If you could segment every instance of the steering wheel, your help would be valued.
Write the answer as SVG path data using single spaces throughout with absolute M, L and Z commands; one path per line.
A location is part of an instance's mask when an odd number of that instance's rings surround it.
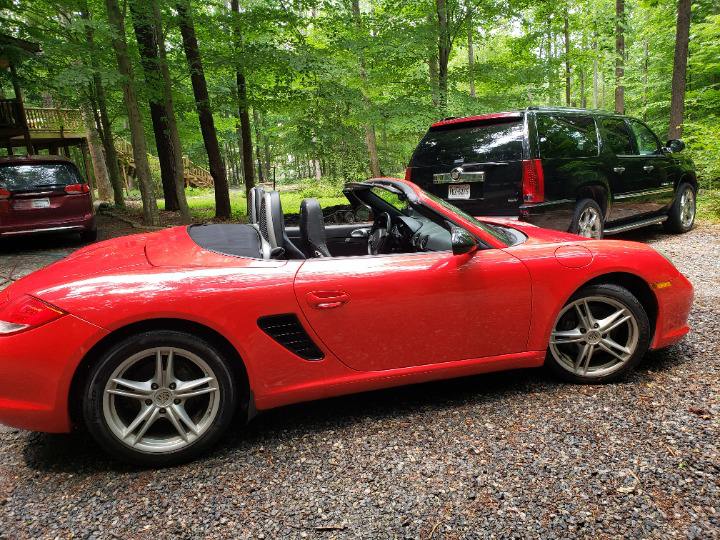
M 371 255 L 376 255 L 385 253 L 389 245 L 389 233 L 392 223 L 392 219 L 389 213 L 383 212 L 376 217 L 371 228 L 368 240 L 368 253 Z

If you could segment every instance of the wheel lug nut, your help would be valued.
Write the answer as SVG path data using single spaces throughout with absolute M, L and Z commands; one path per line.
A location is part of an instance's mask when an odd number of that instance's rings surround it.
M 152 383 L 151 386 L 152 389 L 154 390 L 158 389 L 158 384 L 156 383 Z
M 160 414 L 165 414 L 166 410 L 167 409 L 162 408 L 159 410 Z
M 181 403 L 181 400 L 176 398 L 174 401 L 174 402 L 176 405 Z
M 152 400 L 150 399 L 146 399 L 145 402 L 145 404 L 149 406 L 150 405 L 152 405 Z
M 599 328 L 599 324 L 597 323 L 595 323 L 594 326 L 594 328 L 597 328 L 595 329 Z
M 170 389 L 173 390 L 176 388 L 176 384 L 175 383 L 171 383 L 169 386 Z

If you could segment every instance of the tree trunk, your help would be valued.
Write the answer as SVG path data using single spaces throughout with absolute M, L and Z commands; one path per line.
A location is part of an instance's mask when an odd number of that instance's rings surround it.
M 570 57 L 570 46 L 569 23 L 568 14 L 566 10 L 564 17 L 564 31 L 565 53 L 565 98 L 566 106 L 570 107 L 571 101 L 571 80 Z
M 168 147 L 169 159 L 172 166 L 172 175 L 176 198 L 182 221 L 186 223 L 191 223 L 192 219 L 185 192 L 185 176 L 181 144 L 174 107 L 172 92 L 172 84 L 170 76 L 164 37 L 162 31 L 162 19 L 158 0 L 151 0 L 154 30 L 157 37 L 162 83 L 162 97 L 168 136 Z
M 381 177 L 374 126 L 370 123 L 366 122 L 364 127 L 366 136 L 366 145 L 368 149 L 369 157 L 369 163 L 372 177 Z M 359 31 L 362 27 L 362 23 L 359 4 L 359 0 L 352 0 L 352 12 L 356 27 Z M 358 53 L 358 61 L 360 72 L 360 76 L 363 83 L 363 90 L 367 85 L 368 79 L 364 64 L 364 60 L 361 54 Z M 364 90 L 363 92 L 363 102 L 366 114 L 366 116 L 369 108 L 369 103 Z
M 646 36 L 643 42 L 643 108 L 642 117 L 645 121 L 647 117 L 648 89 L 648 74 L 649 52 L 649 44 Z M 650 12 L 648 11 L 645 18 L 646 24 L 650 22 Z
M 685 104 L 686 79 L 689 39 L 689 32 L 691 12 L 691 0 L 678 0 L 678 11 L 672 82 L 672 90 L 670 112 L 670 125 L 668 139 L 679 139 L 682 135 L 684 110 Z
M 145 84 L 149 93 L 149 104 L 161 173 L 161 180 L 165 202 L 165 211 L 179 211 L 175 182 L 172 142 L 169 131 L 166 113 L 163 102 L 163 84 L 159 58 L 158 37 L 155 32 L 152 10 L 152 5 L 143 0 L 130 0 L 129 3 L 142 66 L 145 76 Z
M 114 205 L 121 207 L 125 207 L 122 181 L 120 177 L 117 154 L 114 145 L 102 80 L 99 73 L 98 60 L 95 55 L 90 55 L 91 66 L 93 81 L 90 93 L 92 113 L 95 121 L 95 126 L 104 150 L 106 166 L 113 192 Z M 94 50 L 94 33 L 91 25 L 86 25 L 86 40 L 90 49 Z M 88 7 L 86 1 L 80 0 L 79 7 L 82 19 L 86 21 L 90 20 Z
M 439 105 L 444 112 L 447 108 L 448 74 L 448 63 L 452 45 L 450 33 L 448 25 L 448 17 L 446 0 L 436 0 L 436 7 L 438 19 L 438 83 Z
M 246 193 L 247 197 L 255 184 L 252 155 L 253 155 L 251 130 L 248 105 L 247 100 L 247 87 L 245 75 L 238 63 L 236 74 L 236 81 L 238 98 L 238 107 L 240 123 L 240 140 L 242 156 L 243 171 Z M 239 49 L 242 43 L 242 37 L 238 20 L 239 14 L 239 4 L 238 0 L 231 0 L 231 8 L 234 13 L 236 18 L 233 30 L 234 34 L 236 48 Z
M 98 191 L 98 199 L 106 201 L 112 199 L 113 195 L 112 185 L 109 178 L 105 160 L 103 154 L 102 145 L 97 132 L 91 109 L 91 104 L 88 102 L 83 102 L 82 113 L 87 133 L 88 145 L 97 187 Z
M 429 78 L 432 103 L 436 108 L 440 102 L 438 80 L 438 58 L 436 53 L 437 49 L 433 44 L 428 47 L 428 55 L 427 59 L 429 74 Z M 432 15 L 428 13 L 428 25 L 432 25 L 434 22 Z
M 271 167 L 272 169 L 271 160 L 271 156 L 269 140 L 268 136 L 266 134 L 263 136 L 264 150 L 264 158 L 267 176 L 269 182 L 271 178 Z
M 474 76 L 474 61 L 473 38 L 473 31 L 474 29 L 472 21 L 472 15 L 473 14 L 469 13 L 468 18 L 468 67 L 470 91 L 470 96 L 474 98 L 476 97 L 475 81 Z M 472 9 L 469 6 L 468 9 Z
M 594 57 L 593 62 L 593 108 L 597 109 L 599 104 L 598 95 L 598 56 L 598 44 L 597 35 L 595 35 L 593 42 Z
M 616 70 L 615 74 L 616 78 L 615 97 L 615 111 L 620 114 L 624 114 L 624 74 L 625 52 L 625 27 L 626 23 L 625 10 L 625 0 L 616 0 Z
M 158 225 L 158 212 L 148 160 L 146 142 L 137 96 L 135 89 L 133 73 L 127 47 L 123 17 L 117 0 L 105 0 L 108 14 L 108 21 L 116 32 L 112 40 L 116 55 L 119 72 L 122 78 L 121 86 L 131 134 L 131 141 L 136 170 L 143 206 L 143 218 L 145 223 L 149 225 Z
M 183 44 L 190 71 L 192 84 L 202 135 L 208 158 L 210 171 L 214 181 L 216 212 L 216 218 L 229 218 L 231 214 L 231 207 L 226 173 L 217 138 L 207 86 L 190 6 L 190 0 L 177 0 L 176 4 Z
M 586 97 L 585 84 L 585 74 L 584 70 L 579 71 L 580 85 L 580 92 L 581 96 L 580 107 L 585 109 L 587 105 Z
M 253 108 L 253 121 L 255 132 L 255 156 L 257 165 L 259 182 L 262 183 L 266 181 L 262 164 L 262 159 L 260 145 L 261 136 L 260 135 L 260 123 L 259 114 L 255 108 Z

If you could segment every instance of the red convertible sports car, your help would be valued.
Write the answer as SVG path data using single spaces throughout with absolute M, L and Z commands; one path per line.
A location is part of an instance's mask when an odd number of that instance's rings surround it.
M 579 384 L 614 381 L 633 368 L 648 350 L 678 342 L 688 331 L 687 319 L 694 291 L 690 283 L 668 260 L 644 244 L 622 241 L 596 241 L 513 221 L 475 219 L 407 182 L 391 178 L 348 184 L 344 192 L 355 208 L 372 210 L 373 223 L 325 226 L 320 206 L 314 198 L 302 201 L 299 227 L 285 228 L 278 192 L 252 191 L 249 224 L 188 226 L 96 243 L 0 291 L 0 422 L 32 431 L 65 432 L 82 423 L 105 449 L 125 460 L 147 465 L 165 465 L 188 460 L 214 445 L 236 415 L 243 422 L 264 409 L 342 394 L 500 370 L 547 365 L 560 375 Z

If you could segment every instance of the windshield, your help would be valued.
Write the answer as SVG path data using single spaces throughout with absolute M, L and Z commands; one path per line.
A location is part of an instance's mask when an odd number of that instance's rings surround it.
M 426 192 L 425 193 L 428 197 L 446 209 L 462 217 L 467 221 L 480 228 L 501 242 L 508 246 L 512 246 L 515 242 L 513 238 L 512 238 L 500 228 L 489 225 L 478 220 L 474 217 L 444 200 L 430 193 Z
M 12 191 L 43 188 L 63 187 L 67 185 L 83 183 L 84 181 L 76 167 L 69 163 L 50 163 L 46 164 L 16 164 L 0 165 L 0 188 Z

